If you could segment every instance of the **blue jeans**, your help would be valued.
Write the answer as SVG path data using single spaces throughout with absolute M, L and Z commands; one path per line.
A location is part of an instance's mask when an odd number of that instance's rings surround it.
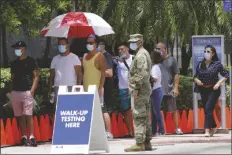
M 159 133 L 163 134 L 165 133 L 164 128 L 163 119 L 160 111 L 162 99 L 163 97 L 163 91 L 161 87 L 160 88 L 154 89 L 152 92 L 151 98 L 152 104 L 151 103 L 152 107 L 152 133 L 155 134 L 157 133 L 157 124 L 159 128 L 158 134 Z

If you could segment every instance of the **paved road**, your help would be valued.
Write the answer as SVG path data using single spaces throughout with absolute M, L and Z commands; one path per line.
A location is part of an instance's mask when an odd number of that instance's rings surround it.
M 217 134 L 213 137 L 207 138 L 205 138 L 203 134 L 189 134 L 180 136 L 176 135 L 168 135 L 159 137 L 155 137 L 152 139 L 153 151 L 141 152 L 134 152 L 134 154 L 222 154 L 231 154 L 231 133 L 229 134 Z M 1 148 L 1 154 L 49 154 L 51 149 L 51 144 L 49 143 L 44 143 L 46 144 L 37 145 L 39 146 L 35 148 L 29 147 L 9 147 Z M 109 141 L 110 153 L 108 154 L 133 154 L 124 152 L 124 148 L 134 144 L 134 139 L 114 139 L 113 141 Z M 104 153 L 102 152 L 91 152 L 94 153 Z
M 133 154 L 231 154 L 231 144 L 229 143 L 188 143 L 184 144 L 171 144 L 153 145 L 153 151 L 139 152 L 134 152 Z M 4 148 L 1 150 L 1 154 L 19 154 L 17 153 L 24 154 L 49 154 L 50 152 L 50 146 L 51 145 L 47 144 L 45 145 L 41 145 L 36 148 L 26 147 L 28 148 L 22 147 L 18 147 Z M 108 154 L 131 154 L 133 153 L 127 153 L 123 151 L 124 147 L 127 147 L 123 145 L 112 146 L 111 144 L 110 149 L 110 153 Z M 100 153 L 105 154 L 102 152 L 91 152 L 94 153 Z

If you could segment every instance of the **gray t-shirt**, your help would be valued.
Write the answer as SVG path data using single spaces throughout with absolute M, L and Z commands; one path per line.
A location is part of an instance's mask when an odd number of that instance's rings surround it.
M 164 94 L 165 95 L 166 95 L 170 96 L 171 95 L 171 91 L 172 91 L 174 87 L 173 88 L 174 78 L 175 74 L 179 74 L 179 69 L 178 64 L 175 58 L 169 55 L 168 57 L 161 62 L 159 66 L 160 66 L 161 74 L 162 72 L 162 77 L 161 82 Z

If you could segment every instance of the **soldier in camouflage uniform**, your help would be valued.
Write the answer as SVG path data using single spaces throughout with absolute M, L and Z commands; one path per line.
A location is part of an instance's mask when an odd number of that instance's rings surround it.
M 152 64 L 150 56 L 147 50 L 143 48 L 143 35 L 139 34 L 135 34 L 130 36 L 130 48 L 136 52 L 136 55 L 131 65 L 129 76 L 129 88 L 132 95 L 131 96 L 131 106 L 133 113 L 134 124 L 135 130 L 135 134 L 136 144 L 131 146 L 131 147 L 125 149 L 125 152 L 142 151 L 148 150 L 152 150 L 152 147 L 150 142 L 152 135 L 150 118 L 149 118 L 151 111 L 151 106 L 149 101 L 150 99 L 151 89 L 150 80 L 149 82 Z

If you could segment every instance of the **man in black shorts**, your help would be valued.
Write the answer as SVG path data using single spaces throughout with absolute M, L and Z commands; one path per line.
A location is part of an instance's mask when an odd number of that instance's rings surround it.
M 105 75 L 104 92 L 104 96 L 103 94 L 104 99 L 104 103 L 102 109 L 103 114 L 106 128 L 107 136 L 109 139 L 113 138 L 113 137 L 111 133 L 111 122 L 110 118 L 109 113 L 111 113 L 112 109 L 112 98 L 113 80 L 113 63 L 111 55 L 105 50 L 105 43 L 102 39 L 99 43 L 98 50 L 100 52 L 104 55 L 107 62 L 107 66 Z

